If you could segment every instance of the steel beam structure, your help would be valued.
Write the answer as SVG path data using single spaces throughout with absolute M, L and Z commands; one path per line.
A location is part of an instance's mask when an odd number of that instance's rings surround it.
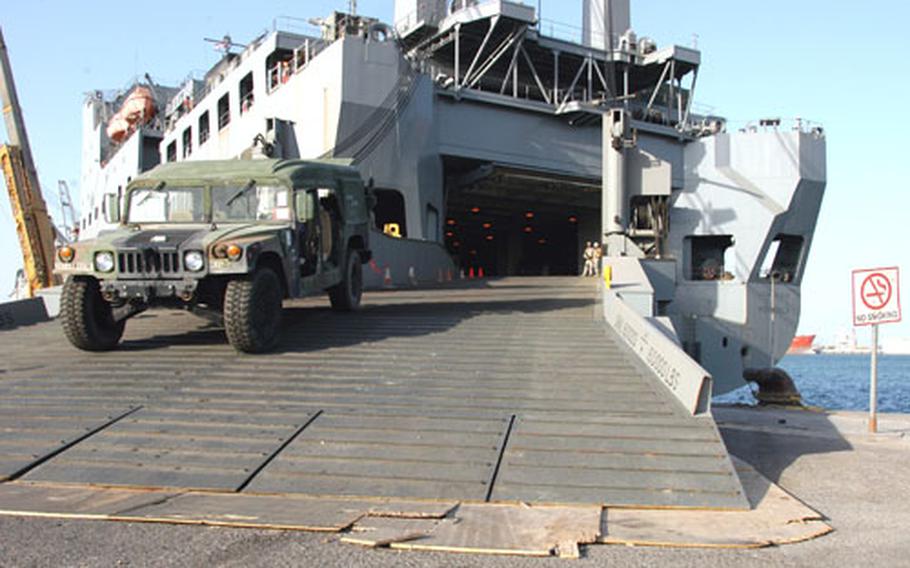
M 451 77 L 449 82 L 441 81 L 441 88 L 451 88 L 461 97 L 467 90 L 549 105 L 555 114 L 564 114 L 569 103 L 579 103 L 597 115 L 607 108 L 621 107 L 632 114 L 634 120 L 657 120 L 683 131 L 688 129 L 691 116 L 691 106 L 700 58 L 697 52 L 683 48 L 671 47 L 657 51 L 648 43 L 625 42 L 611 52 L 543 36 L 534 23 L 510 17 L 507 11 L 487 13 L 453 15 L 456 20 L 409 51 L 410 58 L 430 67 L 435 77 Z M 681 87 L 685 76 L 692 77 L 689 89 Z

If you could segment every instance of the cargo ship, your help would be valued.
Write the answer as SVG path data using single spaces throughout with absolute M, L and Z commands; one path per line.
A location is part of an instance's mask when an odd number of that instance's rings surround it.
M 93 91 L 83 105 L 82 237 L 89 238 L 108 228 L 105 195 L 121 196 L 134 176 L 164 162 L 234 158 L 347 159 L 373 184 L 376 199 L 371 265 L 364 270 L 366 288 L 422 285 L 474 273 L 488 276 L 579 275 L 585 242 L 602 242 L 623 302 L 656 326 L 713 376 L 715 394 L 742 387 L 744 370 L 773 367 L 792 345 L 800 312 L 800 288 L 826 183 L 825 131 L 807 120 L 771 118 L 730 129 L 724 117 L 700 113 L 694 103 L 702 53 L 692 47 L 661 44 L 632 30 L 630 0 L 584 0 L 578 34 L 541 24 L 534 6 L 503 0 L 394 0 L 394 21 L 388 23 L 348 10 L 318 20 L 288 19 L 241 45 L 225 36 L 220 60 L 203 75 L 167 87 L 148 76 L 121 92 Z

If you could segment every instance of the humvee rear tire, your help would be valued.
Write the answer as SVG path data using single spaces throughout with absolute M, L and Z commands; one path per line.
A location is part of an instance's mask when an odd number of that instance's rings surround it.
M 277 342 L 282 310 L 283 293 L 278 275 L 270 268 L 263 268 L 256 271 L 251 277 L 233 280 L 228 283 L 225 291 L 223 315 L 225 331 L 229 343 L 239 351 L 249 353 L 260 353 L 271 349 Z
M 332 308 L 337 311 L 351 311 L 359 309 L 361 301 L 363 286 L 363 271 L 360 254 L 355 249 L 348 252 L 346 265 L 345 266 L 344 279 L 337 285 L 329 288 L 329 295 Z
M 94 278 L 76 276 L 65 280 L 61 296 L 60 316 L 65 336 L 75 347 L 87 351 L 106 351 L 114 349 L 119 343 L 125 329 L 125 320 L 114 321 L 111 305 L 103 299 L 98 281 Z

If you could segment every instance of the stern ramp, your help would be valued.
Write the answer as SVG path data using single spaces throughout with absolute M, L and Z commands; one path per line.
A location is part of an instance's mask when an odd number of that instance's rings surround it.
M 369 294 L 360 314 L 333 314 L 321 299 L 291 304 L 286 312 L 284 337 L 276 353 L 265 356 L 238 355 L 224 342 L 222 330 L 183 312 L 151 312 L 131 321 L 121 350 L 87 355 L 70 348 L 55 321 L 0 333 L 0 481 L 270 494 L 552 504 L 586 503 L 613 506 L 745 509 L 749 506 L 711 415 L 692 416 L 661 382 L 635 359 L 597 313 L 597 289 L 592 281 L 576 278 L 511 278 L 432 289 Z

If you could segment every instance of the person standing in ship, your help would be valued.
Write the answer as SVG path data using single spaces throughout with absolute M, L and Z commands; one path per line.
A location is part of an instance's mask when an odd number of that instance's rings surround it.
M 594 249 L 591 242 L 589 240 L 586 244 L 583 255 L 584 266 L 582 276 L 585 277 L 594 276 L 593 258 L 594 260 Z

